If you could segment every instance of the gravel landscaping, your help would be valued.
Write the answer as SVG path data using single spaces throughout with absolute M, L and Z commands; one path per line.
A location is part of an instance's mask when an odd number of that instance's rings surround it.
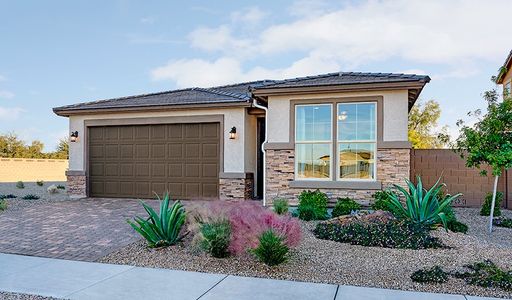
M 100 262 L 207 272 L 280 279 L 398 289 L 511 298 L 512 292 L 495 289 L 489 289 L 468 285 L 459 279 L 451 278 L 444 284 L 420 284 L 412 281 L 409 276 L 418 269 L 440 265 L 447 271 L 460 270 L 463 265 L 489 258 L 502 268 L 512 269 L 512 229 L 496 228 L 491 238 L 486 233 L 487 218 L 478 215 L 478 209 L 455 209 L 458 219 L 468 224 L 470 229 L 467 235 L 439 230 L 433 233 L 451 248 L 445 249 L 409 250 L 359 246 L 318 239 L 311 233 L 317 222 L 302 222 L 303 239 L 298 247 L 292 250 L 289 261 L 276 267 L 269 267 L 251 258 L 242 256 L 219 259 L 213 258 L 191 246 L 191 240 L 187 239 L 179 245 L 160 249 L 148 249 L 142 240 L 129 245 L 100 259 Z M 505 216 L 512 216 L 512 211 L 503 211 Z
M 0 195 L 5 195 L 12 194 L 18 197 L 17 198 L 9 199 L 5 199 L 8 206 L 6 212 L 32 206 L 34 205 L 38 205 L 50 202 L 59 201 L 69 200 L 66 190 L 58 190 L 58 193 L 54 194 L 49 194 L 46 189 L 51 185 L 61 185 L 66 186 L 66 182 L 44 182 L 43 186 L 39 186 L 34 182 L 24 182 L 24 188 L 22 189 L 16 187 L 16 182 L 10 183 L 0 183 Z M 29 194 L 37 195 L 40 198 L 36 200 L 25 200 L 21 198 Z

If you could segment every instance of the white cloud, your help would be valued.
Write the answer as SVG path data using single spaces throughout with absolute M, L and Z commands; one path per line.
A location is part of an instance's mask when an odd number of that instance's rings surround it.
M 425 75 L 429 73 L 428 72 L 424 70 L 420 69 L 406 69 L 408 70 L 404 70 L 396 71 L 396 73 L 411 74 L 421 75 Z
M 268 13 L 264 11 L 257 7 L 248 7 L 239 11 L 232 12 L 230 16 L 232 21 L 233 22 L 237 22 L 253 24 L 259 23 L 261 21 L 267 16 L 268 16 Z
M 230 82 L 252 79 L 257 75 L 261 78 L 317 74 L 325 71 L 354 70 L 369 63 L 398 59 L 411 65 L 428 64 L 442 67 L 445 73 L 435 75 L 438 79 L 459 78 L 476 75 L 479 71 L 475 62 L 501 65 L 503 54 L 509 52 L 510 42 L 502 37 L 509 35 L 509 13 L 512 9 L 512 1 L 507 0 L 483 1 L 467 1 L 463 0 L 445 1 L 396 0 L 390 1 L 347 2 L 334 7 L 334 3 L 305 1 L 296 2 L 289 10 L 292 21 L 260 28 L 255 32 L 245 32 L 234 20 L 243 19 L 241 12 L 232 13 L 232 22 L 214 27 L 201 27 L 191 32 L 188 37 L 191 48 L 220 54 L 216 59 L 183 59 L 170 62 L 153 70 L 152 77 L 156 80 L 173 80 L 178 86 L 205 85 L 220 82 Z M 285 67 L 270 69 L 259 66 L 248 68 L 244 66 L 262 57 L 267 60 L 287 55 L 298 58 Z M 255 13 L 254 21 L 262 17 Z M 425 73 L 422 69 L 412 73 Z
M 22 112 L 24 112 L 25 111 L 21 108 L 17 107 L 8 108 L 10 107 L 0 107 L 0 119 L 4 121 L 12 121 L 17 120 L 20 116 Z
M 154 17 L 150 16 L 145 16 L 147 17 L 142 17 L 139 21 L 141 22 L 139 23 L 145 24 L 149 24 L 149 25 L 153 24 L 158 20 Z
M 15 95 L 15 94 L 9 91 L 5 90 L 0 90 L 0 98 L 9 99 L 13 98 Z

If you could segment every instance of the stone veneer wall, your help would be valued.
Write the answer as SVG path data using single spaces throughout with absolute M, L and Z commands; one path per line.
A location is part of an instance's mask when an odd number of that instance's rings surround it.
M 85 175 L 75 175 L 67 174 L 67 191 L 71 198 L 79 198 L 86 197 L 86 185 L 87 179 Z
M 267 205 L 271 205 L 273 199 L 277 197 L 288 199 L 292 205 L 296 205 L 298 196 L 303 189 L 289 187 L 289 182 L 294 180 L 294 150 L 266 150 L 266 191 Z M 388 188 L 392 183 L 405 185 L 404 179 L 409 179 L 410 167 L 410 149 L 378 149 L 377 154 L 377 180 L 382 181 L 382 188 Z M 331 205 L 335 203 L 338 197 L 349 197 L 354 199 L 364 205 L 368 205 L 373 198 L 372 197 L 376 190 L 338 189 L 319 189 L 329 196 Z
M 254 177 L 252 173 L 247 173 L 245 178 L 219 178 L 219 197 L 221 200 L 240 199 L 253 199 L 254 181 Z

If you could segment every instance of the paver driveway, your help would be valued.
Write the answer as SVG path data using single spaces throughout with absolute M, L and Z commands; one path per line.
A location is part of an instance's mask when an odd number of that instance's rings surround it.
M 80 200 L 51 202 L 6 211 L 0 215 L 0 252 L 36 256 L 87 261 L 93 261 L 117 249 L 135 241 L 139 238 L 130 226 L 126 223 L 126 219 L 131 218 L 136 214 L 143 215 L 143 209 L 137 200 L 110 199 L 97 199 L 89 198 Z M 154 206 L 158 205 L 156 201 L 149 201 Z

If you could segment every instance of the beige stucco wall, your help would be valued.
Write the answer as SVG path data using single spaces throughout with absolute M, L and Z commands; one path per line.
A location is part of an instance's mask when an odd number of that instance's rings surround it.
M 408 121 L 408 90 L 397 90 L 395 91 L 367 92 L 352 92 L 330 93 L 284 96 L 273 96 L 269 97 L 268 102 L 269 111 L 267 116 L 268 118 L 268 141 L 271 143 L 285 143 L 289 142 L 290 128 L 290 100 L 316 99 L 354 97 L 379 96 L 383 96 L 383 141 L 408 141 L 407 131 Z
M 252 126 L 252 121 L 245 119 L 252 117 L 247 115 L 245 108 L 235 108 L 211 109 L 178 110 L 170 111 L 146 112 L 137 112 L 106 114 L 98 114 L 70 116 L 69 121 L 70 131 L 79 131 L 79 141 L 74 143 L 70 143 L 69 166 L 69 170 L 76 171 L 86 171 L 85 158 L 87 138 L 85 128 L 85 120 L 92 120 L 116 119 L 131 118 L 171 117 L 190 117 L 212 115 L 223 115 L 224 119 L 224 133 L 222 131 L 224 143 L 223 147 L 224 151 L 224 172 L 230 172 L 241 173 L 254 168 L 255 163 L 250 159 L 246 159 L 244 146 L 250 146 L 251 142 L 245 142 L 248 137 L 252 139 L 249 130 L 245 130 L 246 126 Z M 237 129 L 237 139 L 229 139 L 229 131 L 234 125 Z
M 50 159 L 34 159 L 12 158 L 2 158 L 0 161 L 0 182 L 15 182 L 20 181 L 33 182 L 41 180 L 44 181 L 66 181 L 65 173 L 68 167 L 68 160 Z

